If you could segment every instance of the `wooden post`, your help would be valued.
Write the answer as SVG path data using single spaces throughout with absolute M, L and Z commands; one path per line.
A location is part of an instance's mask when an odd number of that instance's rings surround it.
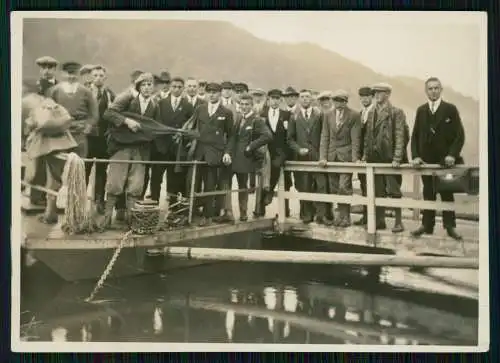
M 280 168 L 280 174 L 278 186 L 278 222 L 281 226 L 282 225 L 284 224 L 286 220 L 285 201 L 284 192 L 285 194 L 285 185 L 284 170 L 286 166 Z
M 413 196 L 413 199 L 417 200 L 421 199 L 421 194 L 420 185 L 421 179 L 420 175 L 414 173 L 413 178 L 413 188 L 412 192 Z M 413 211 L 413 215 L 412 219 L 415 220 L 419 220 L 420 218 L 420 211 L 418 208 L 414 208 Z
M 189 209 L 188 220 L 188 224 L 192 223 L 193 212 L 195 199 L 195 189 L 196 181 L 197 163 L 195 162 L 192 167 L 192 170 L 191 185 L 189 193 L 190 193 L 189 200 Z
M 367 224 L 368 238 L 368 242 L 376 247 L 376 221 L 375 190 L 375 178 L 374 171 L 373 167 L 368 165 L 366 168 L 366 174 L 367 208 Z
M 166 209 L 167 213 L 166 216 L 168 217 L 170 213 L 169 206 L 170 208 L 170 197 L 168 193 L 168 178 L 169 180 L 168 172 L 168 168 L 165 168 L 164 181 L 165 179 L 165 189 L 167 194 L 166 201 Z M 150 168 L 150 169 L 150 176 L 149 181 L 150 179 L 150 184 L 151 186 L 152 168 Z M 161 194 L 161 183 L 160 185 L 160 196 Z M 158 198 L 161 199 L 161 197 Z

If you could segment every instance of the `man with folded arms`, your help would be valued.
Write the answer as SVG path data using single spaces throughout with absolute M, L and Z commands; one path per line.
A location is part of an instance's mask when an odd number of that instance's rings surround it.
M 327 161 L 334 162 L 357 162 L 359 155 L 360 133 L 360 122 L 358 113 L 347 107 L 348 99 L 347 91 L 339 90 L 333 94 L 332 98 L 336 108 L 331 112 L 325 114 L 323 120 L 320 146 L 319 153 L 320 165 L 327 166 Z M 352 173 L 328 173 L 329 189 L 333 194 L 344 195 L 352 195 Z M 326 225 L 333 224 L 339 227 L 346 227 L 350 226 L 350 204 L 342 203 L 338 203 L 339 215 L 335 221 L 326 221 Z
M 436 164 L 442 164 L 447 167 L 451 167 L 457 164 L 463 164 L 463 159 L 460 154 L 465 141 L 465 134 L 460 115 L 455 105 L 442 100 L 441 96 L 442 86 L 438 78 L 432 77 L 427 80 L 425 84 L 428 101 L 417 109 L 415 121 L 411 139 L 411 148 L 414 166 L 418 166 L 425 163 Z M 435 226 L 435 210 L 423 210 L 422 225 L 416 230 L 411 233 L 417 238 L 423 234 L 432 234 Z M 463 239 L 456 231 L 455 211 L 443 211 L 443 225 L 450 237 L 457 240 Z M 424 200 L 435 201 L 437 193 L 433 176 L 422 176 Z M 442 201 L 453 202 L 454 198 L 453 193 L 440 192 Z

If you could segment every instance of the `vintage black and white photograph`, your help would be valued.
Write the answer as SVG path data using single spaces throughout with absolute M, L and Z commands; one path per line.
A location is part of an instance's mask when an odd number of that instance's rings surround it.
M 12 350 L 21 352 L 162 351 L 485 351 L 489 349 L 488 152 L 486 13 L 474 12 L 216 11 L 162 12 L 45 12 L 12 12 L 12 221 Z

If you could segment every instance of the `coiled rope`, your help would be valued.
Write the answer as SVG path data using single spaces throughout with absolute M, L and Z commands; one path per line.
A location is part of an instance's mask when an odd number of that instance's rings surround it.
M 87 197 L 87 189 L 85 171 L 85 162 L 75 153 L 68 153 L 62 176 L 62 183 L 67 189 L 67 194 L 65 210 L 62 229 L 65 233 L 72 234 L 91 233 L 98 230 L 96 220 L 95 222 L 93 212 Z

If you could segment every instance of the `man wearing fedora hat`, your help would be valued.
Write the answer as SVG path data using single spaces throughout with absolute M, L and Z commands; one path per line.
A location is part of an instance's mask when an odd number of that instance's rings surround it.
M 389 100 L 393 88 L 388 83 L 377 83 L 370 88 L 374 91 L 375 105 L 372 112 L 369 112 L 366 124 L 364 144 L 364 153 L 363 160 L 369 163 L 391 163 L 394 168 L 398 168 L 403 163 L 407 163 L 408 160 L 406 148 L 409 141 L 409 132 L 405 114 L 401 109 L 393 106 Z M 402 179 L 401 175 L 375 175 L 375 197 L 381 197 L 402 198 L 401 189 Z M 385 216 L 385 207 L 376 207 L 376 229 L 386 229 Z M 401 208 L 395 208 L 395 223 L 392 229 L 393 233 L 399 233 L 405 230 L 402 221 Z
M 289 86 L 283 91 L 282 95 L 284 99 L 285 103 L 284 107 L 286 108 L 284 109 L 290 112 L 294 112 L 297 107 L 298 109 L 297 102 L 299 98 L 299 94 L 293 87 Z
M 155 95 L 155 99 L 158 103 L 161 99 L 167 98 L 169 94 L 171 81 L 170 73 L 166 71 L 162 71 L 159 76 L 154 76 L 155 82 L 155 86 L 156 90 Z
M 337 90 L 332 96 L 335 107 L 334 111 L 325 114 L 323 120 L 319 153 L 320 165 L 326 166 L 328 161 L 333 162 L 357 162 L 359 157 L 360 133 L 360 125 L 359 114 L 348 107 L 348 93 L 343 90 Z M 329 188 L 332 193 L 342 195 L 352 195 L 352 173 L 329 173 L 328 178 Z M 350 204 L 338 203 L 339 215 L 334 221 L 325 221 L 326 224 L 333 224 L 339 227 L 347 227 L 351 225 L 350 214 Z

